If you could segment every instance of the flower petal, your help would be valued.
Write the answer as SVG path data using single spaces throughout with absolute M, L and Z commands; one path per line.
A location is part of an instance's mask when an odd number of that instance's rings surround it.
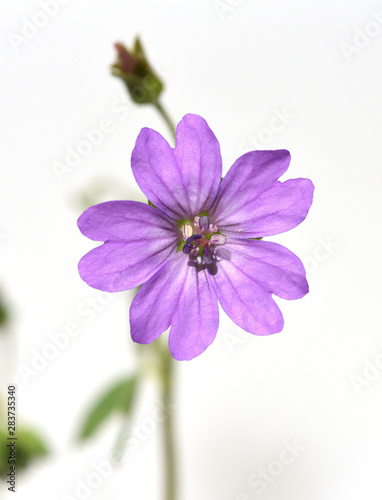
M 228 264 L 221 268 L 215 277 L 215 292 L 222 307 L 226 313 L 238 326 L 251 333 L 258 335 L 266 335 L 279 332 L 282 330 L 284 322 L 281 312 L 278 307 L 269 294 L 268 294 L 258 285 L 242 273 L 232 264 Z
M 196 216 L 208 209 L 211 205 L 218 191 L 222 174 L 222 162 L 219 143 L 217 139 L 205 120 L 200 116 L 192 114 L 188 114 L 178 123 L 176 134 L 176 139 L 175 156 L 183 178 L 187 188 L 187 192 L 189 199 L 189 205 L 187 215 L 191 214 Z
M 282 245 L 273 242 L 254 240 L 246 240 L 235 238 L 228 238 L 225 247 L 230 251 L 234 265 L 238 267 L 245 272 L 248 277 L 253 280 L 262 287 L 264 291 L 274 294 L 284 299 L 292 300 L 301 298 L 308 293 L 309 287 L 307 282 L 305 269 L 300 259 L 292 252 Z
M 78 219 L 78 226 L 81 232 L 87 237 L 95 241 L 120 240 L 129 241 L 133 239 L 139 239 L 143 236 L 146 237 L 149 235 L 153 238 L 179 238 L 180 234 L 176 223 L 161 211 L 147 204 L 134 201 L 109 201 L 88 208 Z
M 253 151 L 245 154 L 236 160 L 221 183 L 220 190 L 209 212 L 210 219 L 219 227 L 225 223 L 227 218 L 237 215 L 239 221 L 241 211 L 250 203 L 273 185 L 273 184 L 288 168 L 290 161 L 290 155 L 288 151 L 284 150 L 277 150 L 273 151 Z
M 147 128 L 143 128 L 138 136 L 131 160 L 133 172 L 138 185 L 151 202 L 172 218 L 179 219 L 192 217 L 208 209 L 216 195 L 219 187 L 222 169 L 222 163 L 219 144 L 215 136 L 203 118 L 197 115 L 187 114 L 178 125 L 176 133 L 176 146 L 173 150 L 164 138 L 154 130 Z
M 139 202 L 119 201 L 104 203 L 91 207 L 82 214 L 78 221 L 79 229 L 89 238 L 97 240 L 107 240 L 104 244 L 92 250 L 81 259 L 78 266 L 81 277 L 88 285 L 104 291 L 115 292 L 130 289 L 141 284 L 151 277 L 176 252 L 179 232 L 175 223 L 159 210 Z
M 179 251 L 175 256 L 142 286 L 133 301 L 130 310 L 131 337 L 135 342 L 146 344 L 153 341 L 171 325 L 169 337 L 169 346 L 172 356 L 179 360 L 186 360 L 191 359 L 200 354 L 210 345 L 216 336 L 219 320 L 218 303 L 215 295 L 209 283 L 206 270 L 198 270 L 192 265 L 193 261 Z
M 309 291 L 305 276 L 305 271 L 301 262 L 293 253 L 280 245 L 270 242 L 236 239 L 230 238 L 224 247 L 224 253 L 217 253 L 218 259 L 218 272 L 212 277 L 214 289 L 219 301 L 227 315 L 239 326 L 248 332 L 258 335 L 265 335 L 280 332 L 283 327 L 283 317 L 278 307 L 272 297 L 272 293 L 287 299 L 296 299 L 305 295 Z
M 192 264 L 196 263 L 189 259 L 182 277 L 183 287 L 175 313 L 171 322 L 171 327 L 169 335 L 169 348 L 173 357 L 178 360 L 189 360 L 201 354 L 215 339 L 219 323 L 219 317 L 218 302 L 209 280 L 208 272 L 205 267 L 197 270 Z
M 180 294 L 183 288 L 183 282 L 185 273 L 187 269 L 188 257 L 181 252 L 179 252 L 143 285 L 134 298 L 130 310 L 130 322 L 132 339 L 136 342 L 143 344 L 150 343 L 160 336 L 170 326 L 172 318 L 177 307 Z
M 224 219 L 224 223 L 219 226 L 219 230 L 223 233 L 234 237 L 247 238 L 254 238 L 278 234 L 289 230 L 300 224 L 306 217 L 312 203 L 314 187 L 312 183 L 309 179 L 292 179 L 283 183 L 279 182 L 275 182 L 272 187 L 263 193 L 258 197 L 250 201 L 237 212 Z

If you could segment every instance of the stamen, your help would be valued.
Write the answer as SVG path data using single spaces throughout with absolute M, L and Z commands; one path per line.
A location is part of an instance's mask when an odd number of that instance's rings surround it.
M 199 234 L 196 234 L 192 235 L 186 239 L 186 242 L 183 248 L 183 253 L 188 254 L 193 250 L 196 248 L 198 251 L 198 249 L 200 242 L 199 240 L 203 237 Z M 196 244 L 196 245 L 193 244 L 197 243 Z M 193 255 L 195 254 L 194 252 Z
M 181 230 L 185 243 L 183 247 L 183 253 L 196 257 L 200 265 L 209 265 L 213 263 L 216 258 L 221 245 L 225 244 L 226 240 L 224 236 L 220 234 L 216 234 L 218 230 L 217 226 L 210 223 L 208 216 L 194 216 L 193 226 L 189 223 L 184 224 Z
M 209 222 L 209 218 L 206 216 L 201 216 L 199 220 L 199 225 L 200 229 L 204 232 L 208 230 L 210 224 Z
M 218 234 L 214 234 L 211 238 L 210 241 L 212 244 L 217 245 L 224 245 L 226 241 L 225 237 L 222 235 Z
M 187 224 L 183 225 L 181 230 L 182 232 L 183 239 L 185 240 L 193 234 L 193 229 L 191 225 L 190 224 Z
M 183 248 L 183 253 L 188 254 L 194 249 L 194 246 L 190 244 L 188 244 L 186 243 Z
M 213 261 L 213 253 L 210 247 L 208 246 L 203 248 L 203 260 L 204 264 L 208 265 L 212 263 Z
M 189 244 L 194 243 L 201 239 L 202 237 L 202 235 L 198 234 L 194 234 L 192 235 L 186 239 L 186 244 Z

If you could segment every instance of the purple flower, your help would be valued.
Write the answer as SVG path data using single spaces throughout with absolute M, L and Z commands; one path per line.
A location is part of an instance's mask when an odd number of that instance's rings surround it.
M 176 129 L 176 148 L 172 148 L 158 132 L 148 128 L 141 129 L 131 159 L 134 177 L 142 191 L 155 207 L 135 201 L 111 201 L 90 207 L 79 217 L 78 224 L 83 234 L 93 240 L 106 242 L 86 254 L 79 263 L 79 271 L 83 280 L 92 287 L 105 291 L 114 292 L 130 289 L 144 283 L 133 300 L 130 311 L 131 335 L 134 341 L 143 344 L 151 343 L 170 327 L 169 346 L 172 356 L 179 360 L 189 360 L 201 354 L 215 339 L 219 322 L 218 301 L 229 317 L 244 330 L 257 335 L 266 335 L 282 331 L 284 318 L 272 297 L 272 293 L 284 299 L 299 299 L 309 291 L 304 268 L 298 257 L 281 245 L 257 239 L 292 229 L 304 220 L 311 205 L 314 187 L 310 180 L 302 178 L 279 182 L 279 178 L 289 167 L 290 155 L 286 150 L 249 152 L 238 158 L 221 182 L 222 164 L 219 143 L 204 119 L 197 115 L 187 114 Z

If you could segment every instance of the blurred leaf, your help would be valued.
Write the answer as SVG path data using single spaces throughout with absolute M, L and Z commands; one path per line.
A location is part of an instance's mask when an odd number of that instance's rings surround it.
M 83 440 L 91 436 L 96 432 L 103 422 L 107 420 L 113 413 L 121 413 L 127 415 L 130 413 L 135 394 L 137 381 L 136 377 L 134 376 L 123 380 L 111 386 L 96 402 L 89 412 L 83 424 L 78 439 Z
M 4 327 L 8 321 L 9 317 L 9 315 L 1 296 L 0 297 L 0 328 Z
M 20 468 L 24 468 L 34 459 L 42 457 L 48 454 L 48 449 L 45 443 L 39 434 L 38 434 L 33 430 L 25 428 L 21 428 L 18 432 L 17 438 L 17 466 Z
M 8 459 L 7 455 L 8 449 L 6 445 L 6 439 L 7 437 L 5 433 L 1 430 L 0 431 L 0 476 L 4 476 L 8 471 L 9 473 L 9 466 L 7 461 Z
M 27 428 L 21 428 L 17 431 L 16 458 L 16 469 L 19 470 L 24 469 L 29 466 L 31 462 L 48 454 L 48 449 L 42 437 L 34 430 Z M 11 442 L 6 439 L 10 436 L 1 430 L 0 433 L 0 475 L 4 475 L 9 472 L 11 464 L 8 463 L 9 453 L 9 447 L 6 445 Z

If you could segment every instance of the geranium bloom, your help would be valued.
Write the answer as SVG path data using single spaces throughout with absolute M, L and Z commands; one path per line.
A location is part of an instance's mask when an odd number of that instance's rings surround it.
M 218 301 L 229 317 L 241 328 L 256 335 L 266 335 L 282 331 L 283 317 L 271 294 L 287 299 L 299 299 L 309 291 L 304 268 L 298 257 L 280 244 L 256 239 L 290 230 L 304 220 L 312 203 L 313 185 L 309 179 L 293 179 L 282 183 L 277 180 L 289 168 L 290 154 L 285 150 L 249 152 L 237 159 L 222 181 L 222 163 L 218 141 L 202 116 L 187 114 L 177 126 L 175 149 L 171 148 L 160 134 L 149 128 L 141 129 L 131 159 L 134 176 L 140 188 L 153 205 L 132 201 L 110 201 L 89 208 L 79 217 L 78 226 L 86 237 L 106 243 L 88 252 L 79 262 L 79 273 L 86 283 L 97 289 L 114 292 L 130 289 L 143 284 L 132 302 L 130 313 L 131 335 L 134 341 L 144 344 L 152 342 L 170 327 L 169 346 L 171 354 L 178 360 L 189 360 L 202 353 L 215 339 L 219 322 Z

